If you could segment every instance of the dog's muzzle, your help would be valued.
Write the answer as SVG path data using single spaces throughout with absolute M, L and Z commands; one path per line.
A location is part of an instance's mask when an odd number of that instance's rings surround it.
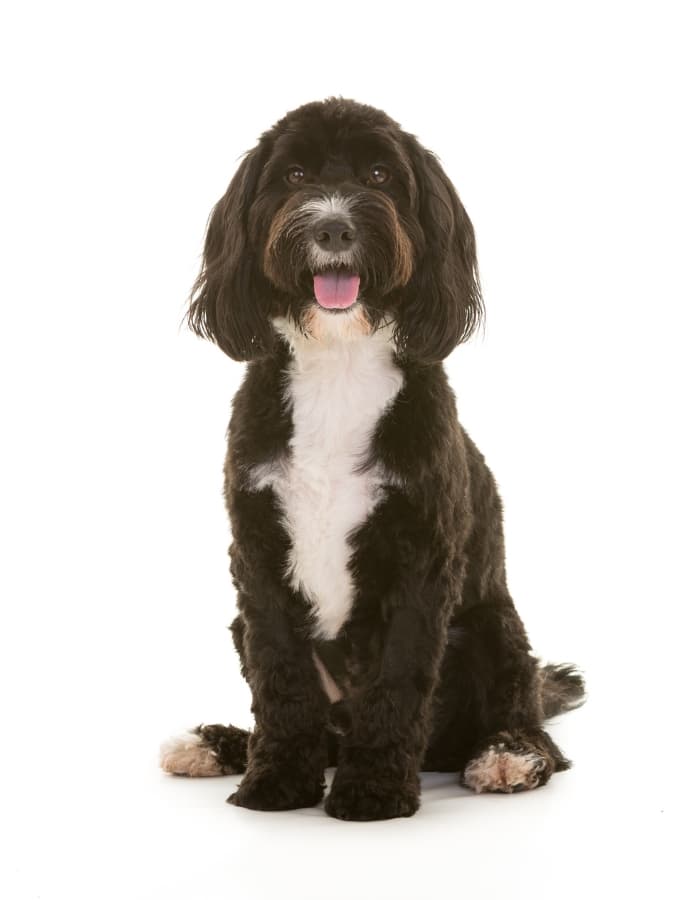
M 359 293 L 360 277 L 354 272 L 349 264 L 357 241 L 357 231 L 352 221 L 344 215 L 323 216 L 313 224 L 311 234 L 313 245 L 319 252 L 314 254 L 315 261 L 321 263 L 321 270 L 314 275 L 313 282 L 315 298 L 321 307 L 328 309 L 347 309 L 355 303 Z

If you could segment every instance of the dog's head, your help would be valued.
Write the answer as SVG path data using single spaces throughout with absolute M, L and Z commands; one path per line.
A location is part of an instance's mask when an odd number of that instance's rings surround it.
M 274 342 L 273 318 L 288 317 L 306 334 L 319 339 L 327 333 L 365 333 L 392 321 L 399 353 L 423 362 L 439 361 L 472 333 L 482 314 L 473 228 L 454 188 L 435 157 L 381 111 L 351 101 L 332 99 L 303 106 L 287 115 L 261 137 L 257 147 L 246 155 L 226 192 L 212 211 L 206 238 L 202 268 L 193 292 L 187 320 L 194 331 L 213 340 L 233 359 L 251 359 L 270 350 Z

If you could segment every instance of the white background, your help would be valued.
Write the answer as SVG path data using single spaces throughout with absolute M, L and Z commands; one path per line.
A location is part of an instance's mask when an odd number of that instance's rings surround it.
M 3 898 L 353 898 L 668 895 L 672 844 L 672 525 L 673 159 L 673 39 L 665 2 L 316 4 L 160 3 L 6 4 L 0 29 L 3 98 L 2 183 L 2 614 Z M 414 819 L 372 824 L 335 822 L 317 810 L 262 815 L 224 805 L 237 779 L 182 780 L 156 769 L 157 744 L 169 734 L 202 721 L 249 722 L 248 699 L 227 630 L 235 609 L 227 562 L 228 529 L 220 495 L 228 406 L 244 369 L 180 327 L 209 211 L 257 135 L 295 105 L 335 93 L 380 106 L 439 154 L 475 222 L 488 318 L 485 334 L 453 354 L 447 365 L 463 421 L 487 457 L 504 494 L 510 584 L 536 651 L 548 660 L 578 662 L 589 677 L 590 702 L 551 728 L 576 767 L 532 795 L 474 797 L 457 786 L 455 776 L 424 776 L 423 809 Z

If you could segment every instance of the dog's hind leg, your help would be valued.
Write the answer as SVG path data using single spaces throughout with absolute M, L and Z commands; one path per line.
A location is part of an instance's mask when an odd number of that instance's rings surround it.
M 546 716 L 578 705 L 583 696 L 583 684 L 579 675 L 567 668 L 542 669 L 531 653 L 524 629 L 508 594 L 492 602 L 475 605 L 457 616 L 451 628 L 436 699 L 436 723 L 424 762 L 424 769 L 461 770 L 461 783 L 477 792 L 518 792 L 545 784 L 554 772 L 565 770 L 571 765 L 542 726 Z M 550 694 L 553 685 L 558 700 Z
M 584 701 L 584 684 L 581 676 L 572 666 L 538 666 L 530 688 L 535 715 L 531 715 L 530 721 L 518 721 L 518 711 L 513 708 L 500 712 L 498 703 L 493 711 L 496 721 L 502 720 L 511 724 L 506 730 L 493 733 L 474 748 L 471 758 L 462 771 L 462 783 L 478 793 L 486 791 L 509 793 L 535 788 L 545 784 L 554 773 L 568 769 L 571 765 L 549 735 L 540 725 L 541 720 L 579 706 Z
M 201 777 L 240 774 L 244 772 L 246 767 L 249 732 L 231 725 L 201 725 L 189 732 L 170 739 L 163 744 L 160 751 L 160 766 L 170 774 Z
M 471 478 L 473 525 L 466 548 L 467 567 L 460 608 L 451 620 L 438 686 L 435 694 L 433 731 L 424 760 L 424 769 L 460 770 L 462 783 L 476 791 L 514 792 L 544 785 L 554 772 L 566 769 L 571 765 L 543 728 L 545 718 L 578 705 L 583 699 L 583 679 L 569 666 L 550 666 L 543 669 L 532 655 L 528 638 L 507 588 L 501 506 L 495 481 L 471 439 L 465 435 Z
M 499 732 L 484 740 L 481 747 L 476 749 L 472 757 L 462 771 L 461 783 L 478 793 L 485 792 L 512 793 L 535 788 L 544 785 L 553 773 L 569 768 L 570 764 L 563 756 L 551 738 L 542 728 L 530 727 Z

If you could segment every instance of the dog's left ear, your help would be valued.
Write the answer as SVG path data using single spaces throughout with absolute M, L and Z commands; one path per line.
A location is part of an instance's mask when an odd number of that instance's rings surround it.
M 250 360 L 271 348 L 272 340 L 266 305 L 270 289 L 262 283 L 249 230 L 249 214 L 264 161 L 264 147 L 260 144 L 245 156 L 224 195 L 212 210 L 207 229 L 201 270 L 192 291 L 187 317 L 189 327 L 198 335 L 214 341 L 227 355 L 236 360 Z
M 418 216 L 424 239 L 422 252 L 416 260 L 414 274 L 406 286 L 398 314 L 398 338 L 402 351 L 408 356 L 422 362 L 434 362 L 442 360 L 460 343 L 468 339 L 482 320 L 483 306 L 479 279 L 473 226 L 454 188 L 435 155 L 423 148 L 412 135 L 407 135 L 407 148 L 412 162 L 418 189 Z

